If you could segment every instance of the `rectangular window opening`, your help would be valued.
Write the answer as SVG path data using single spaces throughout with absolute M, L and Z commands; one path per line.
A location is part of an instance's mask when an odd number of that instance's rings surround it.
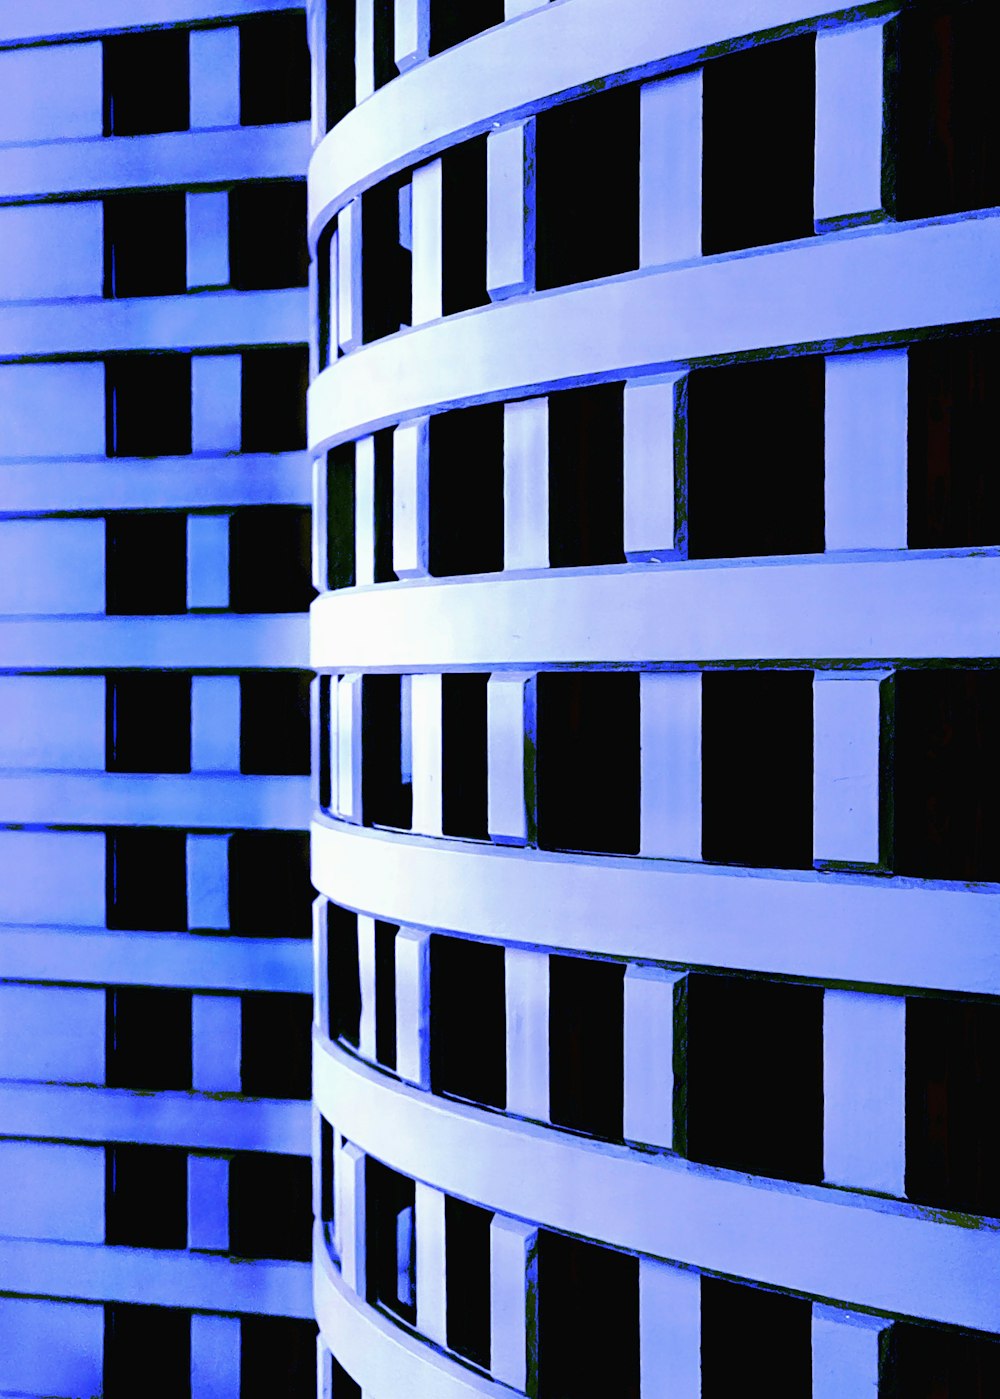
M 617 1141 L 623 1137 L 624 1084 L 624 966 L 580 957 L 550 956 L 549 961 L 550 984 L 549 1023 L 550 1070 L 550 1117 L 553 1124 Z
M 493 26 L 503 23 L 505 17 L 503 0 L 478 0 L 477 5 L 457 4 L 452 0 L 430 0 L 430 52 L 432 56 L 455 46 Z
M 241 394 L 241 451 L 250 453 L 273 453 L 304 450 L 306 446 L 306 396 L 308 385 L 308 350 L 303 346 L 283 346 L 276 348 L 245 350 L 242 357 Z
M 742 1376 L 752 1374 L 767 1375 L 768 1399 L 810 1399 L 812 1394 L 811 1303 L 806 1299 L 796 1298 L 755 1287 L 703 1276 L 701 1282 L 702 1399 L 729 1399 Z
M 296 993 L 267 991 L 242 993 L 241 1048 L 241 1090 L 244 1096 L 280 1099 L 307 1100 L 311 1095 L 311 1042 L 312 1008 L 310 995 Z
M 103 202 L 104 249 L 104 295 L 110 299 L 185 293 L 187 285 L 186 209 L 184 192 L 155 191 L 151 192 L 105 195 Z
M 357 914 L 328 902 L 326 909 L 327 964 L 329 1020 L 329 1033 L 332 1040 L 345 1040 L 357 1049 L 360 1043 L 361 995 Z
M 105 359 L 106 425 L 106 453 L 114 457 L 144 457 L 188 455 L 192 452 L 191 378 L 191 355 L 173 352 L 155 353 L 138 352 L 111 355 Z
M 106 1054 L 108 1087 L 148 1090 L 190 1090 L 192 1085 L 192 996 L 190 991 L 143 987 L 110 987 L 107 992 L 107 1035 Z
M 330 450 L 326 455 L 327 475 L 326 508 L 327 586 L 331 590 L 354 586 L 356 581 L 355 527 L 356 495 L 355 443 L 347 443 Z
M 503 567 L 504 467 L 504 405 L 497 403 L 476 406 L 431 416 L 429 427 L 429 572 L 436 577 L 500 571 Z
M 313 893 L 310 881 L 309 842 L 308 832 L 269 830 L 242 830 L 234 833 L 229 842 L 229 899 L 230 929 L 234 934 L 245 936 L 309 938 L 311 934 Z
M 103 39 L 103 128 L 105 136 L 131 136 L 189 129 L 190 120 L 188 30 L 172 28 L 141 33 L 120 34 Z
M 412 1325 L 416 1320 L 415 1268 L 416 1240 L 414 1236 L 415 1186 L 412 1180 L 392 1170 L 373 1158 L 368 1156 L 365 1160 L 367 1293 L 369 1304 L 380 1305 Z
M 106 1215 L 105 1243 L 112 1245 L 175 1250 L 187 1248 L 187 1152 L 173 1147 L 115 1144 L 107 1146 Z
M 106 767 L 108 771 L 140 773 L 188 773 L 191 768 L 191 676 L 180 672 L 150 670 L 110 673 L 106 679 Z
M 488 674 L 447 674 L 442 677 L 442 794 L 444 834 L 469 839 L 488 840 L 487 705 Z
M 446 1339 L 449 1347 L 484 1369 L 489 1369 L 491 1354 L 490 1273 L 491 1265 L 490 1228 L 493 1216 L 491 1212 L 473 1204 L 448 1196 L 445 1201 L 446 1281 Z
M 409 829 L 412 823 L 412 787 L 408 762 L 404 762 L 403 688 L 401 676 L 367 674 L 362 680 L 362 807 L 364 824 Z
M 307 241 L 306 185 L 304 180 L 269 180 L 261 182 L 243 182 L 234 186 L 229 192 L 229 221 L 231 286 L 239 291 L 307 286 L 309 255 Z
M 393 567 L 393 457 L 393 429 L 387 428 L 374 433 L 374 583 L 397 581 L 397 576 Z
M 108 829 L 106 839 L 107 926 L 111 929 L 155 931 L 185 931 L 187 927 L 186 833 L 173 829 L 133 826 Z
M 564 1399 L 571 1395 L 613 1394 L 618 1399 L 639 1399 L 639 1259 L 606 1247 L 546 1231 L 540 1231 L 538 1255 L 538 1361 L 539 1399 Z
M 230 1253 L 235 1257 L 283 1259 L 309 1262 L 311 1256 L 312 1209 L 311 1194 L 311 1164 L 308 1158 L 264 1152 L 240 1151 L 233 1154 L 230 1165 L 229 1204 Z
M 446 316 L 488 304 L 486 255 L 487 249 L 487 176 L 486 135 L 452 146 L 442 154 L 442 290 L 443 312 Z
M 886 1399 L 980 1399 L 1000 1392 L 1000 1338 L 992 1334 L 901 1322 L 896 1322 L 891 1330 Z
M 310 715 L 309 674 L 291 671 L 260 671 L 243 674 L 240 679 L 240 772 L 247 774 L 270 775 L 308 775 L 310 768 Z
M 412 272 L 410 251 L 400 242 L 400 191 L 409 176 L 394 176 L 365 191 L 362 196 L 362 318 L 363 341 L 367 343 L 395 333 L 402 327 L 410 325 L 412 316 Z
M 622 383 L 585 386 L 550 395 L 548 402 L 549 469 L 549 555 L 552 568 L 624 563 L 624 395 Z
M 332 129 L 356 105 L 356 0 L 328 0 L 326 11 L 326 47 L 325 51 L 326 93 L 326 130 Z
M 311 577 L 311 525 L 309 509 L 286 506 L 252 506 L 235 509 L 230 518 L 230 607 L 235 613 L 260 614 L 306 612 L 315 594 Z
M 106 610 L 108 615 L 169 615 L 184 613 L 187 607 L 187 516 L 180 512 L 152 511 L 148 512 L 113 512 L 106 517 Z
M 240 22 L 240 120 L 242 125 L 281 124 L 308 120 L 310 113 L 310 61 L 304 12 L 300 10 L 254 16 Z
M 431 1078 L 433 1091 L 503 1109 L 506 1104 L 506 1011 L 504 953 L 501 946 L 433 934 L 430 946 L 430 1024 Z
M 395 1071 L 397 1047 L 396 1024 L 396 973 L 395 962 L 397 925 L 376 920 L 375 927 L 376 1040 L 376 1059 L 385 1068 Z
M 115 1303 L 105 1304 L 103 1396 L 107 1399 L 135 1399 L 136 1395 L 148 1392 L 150 1357 L 156 1358 L 156 1381 L 162 1392 L 178 1399 L 191 1399 L 191 1381 L 190 1312 L 165 1307 Z
M 279 1395 L 284 1399 L 316 1399 L 316 1344 L 318 1329 L 315 1322 L 283 1317 L 247 1315 L 241 1318 L 240 1383 L 240 1399 L 274 1399 Z M 341 1399 L 340 1391 L 335 1389 L 335 1399 Z

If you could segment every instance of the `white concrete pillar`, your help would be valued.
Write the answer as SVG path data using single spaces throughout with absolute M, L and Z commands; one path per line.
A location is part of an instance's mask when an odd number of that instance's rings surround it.
M 192 709 L 191 772 L 240 772 L 240 680 L 238 676 L 210 676 L 194 675 L 192 679 L 191 705 Z
M 812 1399 L 878 1399 L 880 1378 L 887 1363 L 891 1324 L 888 1319 L 850 1312 L 814 1302 L 812 1310 Z
M 430 36 L 430 0 L 395 0 L 394 11 L 394 62 L 401 73 L 425 60 L 429 56 Z
M 686 533 L 685 508 L 678 509 L 678 498 L 685 488 L 685 465 L 683 457 L 686 411 L 686 373 L 675 373 L 626 383 L 624 398 L 624 546 L 628 562 L 657 562 L 676 556 Z
M 236 24 L 205 29 L 194 28 L 189 31 L 190 93 L 190 125 L 192 130 L 214 128 L 235 127 L 240 125 L 240 51 L 239 30 Z
M 241 1087 L 242 1020 L 240 995 L 196 995 L 192 996 L 192 1086 L 195 1091 L 211 1093 L 240 1093 Z
M 327 93 L 326 88 L 326 5 L 316 5 L 307 10 L 308 40 L 310 52 L 310 106 L 311 120 L 310 135 L 311 143 L 314 147 L 326 132 Z
M 445 1193 L 431 1186 L 418 1181 L 415 1185 L 416 1285 L 417 1330 L 440 1346 L 447 1345 Z
M 905 997 L 829 989 L 824 992 L 823 1029 L 824 1057 L 824 1177 L 827 1183 L 881 1192 L 900 1197 L 904 1195 L 905 1135 Z
M 359 1054 L 373 1062 L 376 1058 L 376 934 L 374 918 L 358 914 L 357 927 L 361 1005 L 359 1035 Z
M 814 676 L 814 858 L 821 863 L 878 864 L 882 858 L 881 815 L 884 795 L 880 790 L 880 733 L 883 698 L 893 679 L 883 671 L 819 671 Z
M 229 1161 L 223 1157 L 192 1153 L 188 1157 L 188 1248 L 201 1251 L 225 1252 L 229 1245 L 228 1211 L 229 1205 Z
M 535 837 L 535 800 L 536 678 L 534 674 L 515 672 L 490 675 L 487 691 L 488 789 L 488 827 L 491 839 L 496 844 L 526 845 Z
M 425 577 L 428 573 L 429 491 L 429 419 L 421 418 L 400 425 L 393 433 L 393 568 L 399 578 Z
M 535 290 L 535 121 L 530 119 L 487 135 L 487 287 L 491 300 L 496 301 Z
M 640 267 L 650 267 L 697 257 L 701 254 L 702 190 L 702 72 L 701 68 L 643 84 L 640 90 Z
M 494 1215 L 490 1227 L 491 1315 L 491 1373 L 496 1380 L 530 1396 L 537 1392 L 537 1266 L 538 1231 L 536 1226 L 506 1216 Z
M 692 860 L 701 859 L 701 674 L 692 672 L 644 672 L 640 678 L 640 850 L 643 855 Z
M 374 584 L 375 568 L 375 468 L 374 437 L 368 436 L 357 441 L 355 445 L 355 581 L 357 587 Z
M 701 1399 L 701 1279 L 699 1274 L 656 1259 L 643 1257 L 639 1263 L 640 1399 Z
M 533 949 L 507 946 L 504 955 L 505 981 L 507 1111 L 544 1122 L 549 1121 L 549 954 Z
M 204 928 L 225 930 L 229 927 L 228 888 L 229 883 L 228 860 L 229 835 L 188 834 L 186 841 L 188 927 L 192 929 Z
M 329 1003 L 327 927 L 327 910 L 330 902 L 321 894 L 313 900 L 311 912 L 313 966 L 313 1022 L 325 1036 L 329 1034 Z
M 229 246 L 229 194 L 225 191 L 187 192 L 186 204 L 187 285 L 189 289 L 227 287 L 230 281 Z
M 362 344 L 362 312 L 361 199 L 355 199 L 339 211 L 336 236 L 337 266 L 336 334 L 339 346 L 346 354 Z
M 443 315 L 443 186 L 442 163 L 439 158 L 413 170 L 411 187 L 412 249 L 412 325 L 418 325 L 438 319 Z
M 894 15 L 880 15 L 873 21 L 821 30 L 816 35 L 816 108 L 814 214 L 818 232 L 829 227 L 871 222 L 886 215 L 884 170 L 886 94 L 885 87 L 887 27 Z
M 398 1076 L 424 1089 L 430 1089 L 430 932 L 400 926 L 395 940 L 396 1010 L 396 1071 Z
M 366 1292 L 365 1243 L 366 1237 L 365 1153 L 353 1143 L 342 1141 L 336 1160 L 335 1173 L 336 1202 L 335 1207 L 337 1246 L 341 1264 L 341 1274 L 344 1281 L 363 1300 Z
M 230 1399 L 239 1392 L 240 1380 L 241 1325 L 239 1317 L 200 1313 L 191 1313 L 191 1399 Z
M 229 516 L 225 514 L 192 514 L 187 517 L 187 603 L 189 610 L 227 608 L 229 601 Z
M 675 1145 L 673 1105 L 675 1024 L 682 1023 L 687 973 L 630 963 L 624 975 L 624 1135 L 626 1140 L 670 1148 Z
M 375 0 L 356 0 L 355 21 L 355 45 L 356 103 L 360 104 L 375 92 Z
M 420 674 L 409 677 L 412 799 L 412 829 L 414 833 L 436 836 L 442 835 L 442 676 L 438 674 Z
M 548 454 L 548 399 L 543 397 L 507 403 L 504 407 L 504 565 L 505 570 L 545 568 L 549 565 Z
M 825 421 L 825 550 L 904 549 L 907 544 L 907 424 L 908 361 L 906 348 L 831 355 L 826 358 Z
M 345 819 L 360 823 L 362 816 L 361 756 L 362 694 L 362 677 L 359 673 L 341 676 L 337 688 L 337 772 L 338 776 L 337 795 L 337 811 Z
M 241 388 L 242 360 L 239 354 L 192 355 L 191 365 L 192 381 L 192 448 L 194 452 L 225 453 L 239 452 L 241 444 Z

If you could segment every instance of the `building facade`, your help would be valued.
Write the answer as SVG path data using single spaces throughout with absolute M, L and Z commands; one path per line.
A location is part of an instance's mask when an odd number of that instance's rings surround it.
M 997 745 L 998 499 L 991 430 L 1000 380 L 1000 141 L 990 105 L 999 21 L 987 4 L 863 4 L 829 14 L 799 0 L 318 1 L 310 7 L 315 145 L 308 174 L 315 320 L 308 434 L 316 465 L 316 763 L 315 1296 L 323 1396 L 365 1399 L 599 1395 L 714 1399 L 750 1387 L 792 1399 L 977 1399 L 1000 1389 L 1000 1247 L 995 1098 L 1000 1080 Z
M 0 6 L 0 967 L 0 1394 L 24 1396 L 170 1395 L 172 1399 L 241 1399 L 314 1393 L 316 1343 L 310 1296 L 308 734 L 309 475 L 303 410 L 308 312 L 305 200 L 309 99 L 304 11 L 272 0 L 49 0 Z

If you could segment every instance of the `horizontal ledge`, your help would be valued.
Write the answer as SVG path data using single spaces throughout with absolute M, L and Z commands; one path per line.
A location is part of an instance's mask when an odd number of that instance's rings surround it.
M 911 1205 L 829 1189 L 762 1180 L 699 1165 L 674 1156 L 645 1154 L 430 1096 L 368 1068 L 316 1034 L 314 1041 L 314 1094 L 321 1112 L 352 1142 L 398 1171 L 486 1208 L 633 1251 L 831 1301 L 888 1313 L 988 1331 L 1000 1331 L 1000 1230 L 950 1225 Z
M 56 982 L 86 985 L 127 985 L 173 987 L 211 991 L 312 993 L 311 947 L 308 939 L 245 937 L 235 934 L 175 933 L 44 926 L 0 927 L 0 978 L 13 981 Z
M 542 942 L 556 949 L 687 966 L 718 967 L 834 983 L 1000 994 L 1000 903 L 995 888 L 943 887 L 908 880 L 809 872 L 753 871 L 648 859 L 569 855 L 376 832 L 322 818 L 313 823 L 312 876 L 314 885 L 334 902 L 401 925 L 439 929 L 531 948 Z
M 320 373 L 309 390 L 309 443 L 317 450 L 411 416 L 468 402 L 524 396 L 574 381 L 621 380 L 659 372 L 697 360 L 793 346 L 849 348 L 891 335 L 906 337 L 919 328 L 984 321 L 1000 316 L 1000 210 L 974 216 L 915 224 L 889 224 L 640 272 L 506 301 L 400 332 L 343 357 Z
M 144 668 L 223 671 L 230 670 L 308 668 L 308 617 L 304 614 L 247 615 L 222 613 L 209 615 L 77 617 L 0 617 L 0 668 L 13 671 L 98 671 L 122 668 Z
M 27 8 L 21 0 L 3 0 L 0 4 L 0 48 L 47 42 L 74 41 L 120 31 L 208 21 L 215 23 L 239 20 L 243 15 L 288 9 L 288 0 L 144 0 L 141 19 L 136 17 L 134 0 L 60 0 L 56 5 L 36 3 Z

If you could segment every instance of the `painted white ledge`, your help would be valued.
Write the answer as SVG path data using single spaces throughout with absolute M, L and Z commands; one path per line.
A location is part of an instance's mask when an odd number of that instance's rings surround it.
M 738 254 L 702 259 L 509 300 L 401 332 L 341 358 L 318 376 L 309 390 L 309 442 L 315 448 L 362 435 L 398 419 L 464 403 L 538 393 L 575 379 L 633 379 L 642 373 L 662 373 L 701 358 L 789 346 L 844 345 L 878 335 L 907 334 L 920 327 L 987 320 L 1000 316 L 1000 210 L 971 217 L 852 230 Z M 569 13 L 581 0 L 551 9 Z
M 647 859 L 571 855 L 382 833 L 320 818 L 312 826 L 312 877 L 316 888 L 338 903 L 402 925 L 442 929 L 534 948 L 541 936 L 553 948 L 686 966 L 726 967 L 834 982 L 1000 994 L 1000 899 L 997 888 L 832 873 L 759 871 Z
M 0 925 L 0 978 L 13 981 L 58 982 L 86 985 L 133 985 L 190 988 L 206 991 L 271 991 L 312 994 L 311 946 L 309 940 L 276 936 L 272 938 L 181 932 L 110 930 L 98 928 Z
M 913 1206 L 822 1188 L 767 1181 L 693 1163 L 670 1155 L 646 1154 L 432 1097 L 361 1064 L 314 1031 L 314 1093 L 320 1110 L 347 1138 L 395 1169 L 485 1207 L 629 1250 L 817 1297 L 881 1311 L 989 1331 L 1000 1329 L 1000 1228 L 957 1227 Z
M 222 21 L 260 12 L 287 10 L 289 0 L 144 0 L 141 18 L 137 18 L 134 0 L 32 0 L 31 6 L 25 6 L 22 0 L 3 0 L 0 4 L 0 46 L 6 46 L 81 38 L 110 32 L 172 24 L 187 24 L 203 20 Z
M 124 668 L 208 669 L 213 671 L 261 668 L 308 668 L 308 618 L 306 614 L 236 615 L 226 613 L 212 615 L 8 618 L 0 619 L 0 668 L 15 670 L 102 670 Z

